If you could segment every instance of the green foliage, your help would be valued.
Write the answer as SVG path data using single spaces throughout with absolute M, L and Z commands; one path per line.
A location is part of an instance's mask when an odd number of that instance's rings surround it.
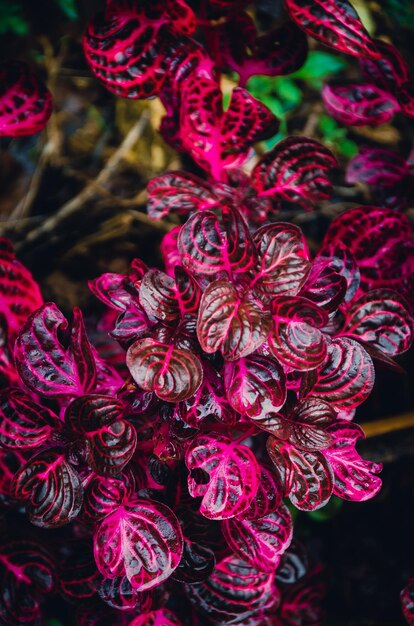
M 348 128 L 339 126 L 335 120 L 326 114 L 320 116 L 318 124 L 318 129 L 322 136 L 324 144 L 336 151 L 346 158 L 351 158 L 356 155 L 358 151 L 358 147 L 355 142 L 348 138 Z
M 300 79 L 307 83 L 308 86 L 316 90 L 320 90 L 322 88 L 324 81 L 337 74 L 344 71 L 348 66 L 347 61 L 330 53 L 322 51 L 311 51 L 308 55 L 306 62 L 297 72 L 291 74 L 290 78 Z
M 409 29 L 414 31 L 414 5 L 412 0 L 385 0 L 385 5 L 384 9 L 389 16 L 393 19 L 401 26 Z
M 9 0 L 0 0 L 0 36 L 9 33 L 21 36 L 28 34 L 29 30 L 29 25 L 24 15 L 22 5 L 19 3 L 14 3 Z
M 55 1 L 61 10 L 66 16 L 69 20 L 76 20 L 79 16 L 78 10 L 76 4 L 76 0 L 55 0 Z

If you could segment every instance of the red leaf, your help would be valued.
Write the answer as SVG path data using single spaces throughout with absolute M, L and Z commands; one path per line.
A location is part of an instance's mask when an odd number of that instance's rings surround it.
M 160 176 L 153 178 L 147 186 L 148 198 L 147 210 L 150 217 L 154 219 L 161 219 L 170 213 L 174 213 L 185 214 L 217 206 L 218 200 L 215 196 L 211 187 L 208 183 L 191 174 L 182 172 L 168 172 Z
M 400 108 L 398 102 L 392 95 L 373 84 L 348 84 L 344 85 L 325 85 L 322 91 L 322 96 L 325 107 L 328 113 L 335 119 L 344 124 L 356 126 L 373 125 L 379 125 L 388 122 Z
M 133 588 L 139 591 L 147 590 L 159 585 L 171 575 L 178 565 L 181 559 L 183 548 L 183 539 L 179 523 L 174 514 L 167 506 L 158 502 L 140 499 L 136 499 L 127 503 L 105 518 L 97 528 L 94 540 L 94 550 L 96 563 L 99 570 L 103 575 L 110 578 L 126 575 Z
M 303 137 L 288 137 L 276 145 L 274 149 L 263 156 L 253 170 L 251 178 L 252 184 L 258 192 L 260 197 L 271 196 L 275 210 L 280 210 L 284 203 L 293 203 L 308 211 L 317 203 L 330 198 L 332 191 L 329 175 L 332 169 L 338 166 L 336 159 L 330 151 L 319 142 Z
M 93 477 L 85 488 L 82 515 L 85 520 L 89 522 L 95 523 L 101 520 L 116 510 L 131 498 L 137 487 L 135 477 L 128 469 L 114 477 L 93 476 Z
M 129 626 L 181 626 L 182 623 L 173 612 L 167 609 L 163 608 L 157 610 L 146 613 L 134 618 L 129 624 Z
M 401 600 L 403 612 L 406 621 L 409 626 L 412 626 L 414 623 L 414 579 L 411 579 L 401 593 Z
M 152 391 L 161 399 L 170 402 L 179 402 L 185 400 L 193 395 L 202 383 L 202 369 L 201 364 L 197 356 L 188 350 L 176 348 L 150 338 L 136 341 L 128 350 L 126 358 L 127 365 L 136 383 L 143 389 L 147 391 Z
M 250 505 L 241 515 L 242 519 L 255 520 L 264 517 L 277 510 L 281 503 L 283 495 L 281 485 L 277 480 L 273 472 L 264 465 L 260 465 L 260 479 L 257 493 Z
M 364 27 L 351 3 L 346 0 L 339 2 L 335 0 L 285 0 L 286 7 L 294 21 L 310 36 L 335 49 L 357 57 L 366 57 L 376 59 L 380 58 L 380 54 Z
M 266 340 L 269 327 L 269 320 L 260 304 L 240 297 L 231 282 L 224 280 L 217 280 L 210 284 L 205 291 L 201 300 L 197 325 L 197 333 L 200 344 L 203 350 L 208 353 L 213 353 L 220 350 L 226 360 L 231 361 L 247 356 L 253 352 Z
M 284 492 L 289 498 L 293 505 L 300 510 L 309 511 L 318 509 L 324 506 L 329 500 L 333 490 L 333 475 L 329 464 L 321 452 L 315 452 L 301 451 L 286 442 L 281 442 L 271 435 L 267 442 L 267 449 L 270 457 L 274 464 L 276 474 L 283 486 Z
M 199 436 L 189 450 L 186 456 L 186 464 L 190 472 L 188 479 L 188 486 L 190 494 L 194 497 L 203 497 L 199 512 L 209 519 L 216 520 L 228 519 L 241 513 L 247 509 L 257 493 L 260 475 L 260 469 L 253 453 L 247 446 L 236 444 L 226 437 L 215 438 L 207 436 Z M 208 476 L 207 482 L 198 482 L 198 474 L 191 470 L 203 470 Z

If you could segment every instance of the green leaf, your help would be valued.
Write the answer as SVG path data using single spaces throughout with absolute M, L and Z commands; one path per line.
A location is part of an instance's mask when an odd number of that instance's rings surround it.
M 392 18 L 396 22 L 400 25 L 411 30 L 414 30 L 414 6 L 411 0 L 385 0 L 384 12 Z
M 354 157 L 358 152 L 358 145 L 353 141 L 347 138 L 337 142 L 336 147 L 339 153 L 348 158 Z
M 11 33 L 20 36 L 27 35 L 29 31 L 29 25 L 24 15 L 22 4 L 16 3 L 12 4 L 9 0 L 0 0 L 0 34 Z
M 294 81 L 289 78 L 281 77 L 275 78 L 275 90 L 285 105 L 285 110 L 290 110 L 295 108 L 301 104 L 302 98 L 302 91 Z
M 308 55 L 306 62 L 298 71 L 290 75 L 290 78 L 300 79 L 305 81 L 312 87 L 316 89 L 320 89 L 324 80 L 343 71 L 348 67 L 348 63 L 342 58 L 327 52 L 321 51 L 311 51 Z
M 76 4 L 76 0 L 55 0 L 55 1 L 61 10 L 70 20 L 74 20 L 78 19 L 79 15 L 78 10 Z

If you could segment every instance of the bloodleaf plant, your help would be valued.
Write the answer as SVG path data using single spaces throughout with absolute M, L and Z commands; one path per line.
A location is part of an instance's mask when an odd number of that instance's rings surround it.
M 24 510 L 32 524 L 46 530 L 67 526 L 71 546 L 52 555 L 36 544 L 10 543 L 0 550 L 3 581 L 0 616 L 6 624 L 41 622 L 41 600 L 53 587 L 67 600 L 78 605 L 78 624 L 180 625 L 189 624 L 321 624 L 322 568 L 308 563 L 302 547 L 293 538 L 292 507 L 311 512 L 327 504 L 333 494 L 346 500 L 365 501 L 379 493 L 381 465 L 362 458 L 355 447 L 365 434 L 353 420 L 355 409 L 369 397 L 374 385 L 374 361 L 394 365 L 393 359 L 408 350 L 412 341 L 412 245 L 405 217 L 388 209 L 361 206 L 344 213 L 333 222 L 317 255 L 311 255 L 302 230 L 284 217 L 284 210 L 311 210 L 332 196 L 331 171 L 338 166 L 335 156 L 323 145 L 308 137 L 288 137 L 247 167 L 257 141 L 274 135 L 279 124 L 271 112 L 245 89 L 245 81 L 255 73 L 274 75 L 295 71 L 307 57 L 305 33 L 338 50 L 359 57 L 372 73 L 391 52 L 370 39 L 350 3 L 286 0 L 287 20 L 280 28 L 260 36 L 250 16 L 242 11 L 247 2 L 217 0 L 206 2 L 200 17 L 185 2 L 111 1 L 88 25 L 84 38 L 85 56 L 93 74 L 115 95 L 135 99 L 159 96 L 167 110 L 160 130 L 165 140 L 191 158 L 197 173 L 168 172 L 148 183 L 148 215 L 157 220 L 175 212 L 184 219 L 161 243 L 166 269 L 150 268 L 136 258 L 125 275 L 107 273 L 90 282 L 91 292 L 115 313 L 108 341 L 116 340 L 124 352 L 125 368 L 102 358 L 89 339 L 81 311 L 76 307 L 68 320 L 54 303 L 44 303 L 36 283 L 5 241 L 1 245 L 1 353 L 0 436 L 1 494 L 6 506 Z M 225 107 L 220 86 L 220 70 L 234 69 L 241 79 Z M 30 605 L 19 606 L 19 598 L 30 585 Z M 246 35 L 242 42 L 235 37 L 239 29 Z M 217 44 L 225 31 L 226 45 Z

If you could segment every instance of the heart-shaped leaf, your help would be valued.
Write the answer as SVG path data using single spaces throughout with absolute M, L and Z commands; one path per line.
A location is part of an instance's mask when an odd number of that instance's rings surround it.
M 245 446 L 233 442 L 225 437 L 214 438 L 207 436 L 199 436 L 188 451 L 186 457 L 186 464 L 190 472 L 188 479 L 188 486 L 190 494 L 194 497 L 203 497 L 199 512 L 209 519 L 216 520 L 228 519 L 241 513 L 247 509 L 257 493 L 260 476 L 260 470 L 253 452 Z
M 269 338 L 269 348 L 276 359 L 286 366 L 301 371 L 311 370 L 317 368 L 325 361 L 327 352 L 327 344 L 325 336 L 319 329 L 324 327 L 329 320 L 326 312 L 305 298 L 297 297 L 279 296 L 272 301 L 272 309 L 273 328 Z
M 273 150 L 266 153 L 252 171 L 251 180 L 260 197 L 271 196 L 275 210 L 281 209 L 284 203 L 293 203 L 306 210 L 312 208 L 314 204 L 330 198 L 332 191 L 329 175 L 332 169 L 338 166 L 336 159 L 328 149 L 317 141 L 303 137 L 288 137 L 277 144 Z
M 152 391 L 161 399 L 170 402 L 179 402 L 191 397 L 195 393 L 202 383 L 202 366 L 197 356 L 188 350 L 178 348 L 159 342 L 154 339 L 149 338 L 136 341 L 127 351 L 126 362 L 132 376 L 137 384 L 146 391 Z
M 147 186 L 148 198 L 148 203 L 147 208 L 149 216 L 155 219 L 161 219 L 170 213 L 174 213 L 185 214 L 210 208 L 218 205 L 218 200 L 209 184 L 197 177 L 191 174 L 182 172 L 168 172 L 160 176 L 152 179 Z
M 213 571 L 216 563 L 214 552 L 210 549 L 196 542 L 192 541 L 185 537 L 184 542 L 183 556 L 179 566 L 172 575 L 173 580 L 189 584 L 199 583 L 208 579 Z
M 61 423 L 56 415 L 49 409 L 41 406 L 20 389 L 14 388 L 6 388 L 0 395 L 0 446 L 11 449 L 26 449 L 37 448 L 50 441 L 54 432 L 61 431 Z
M 310 268 L 309 255 L 305 239 L 300 229 L 292 224 L 280 222 L 266 225 L 256 231 L 254 235 L 254 243 L 257 250 L 258 259 L 255 276 L 250 287 L 263 296 L 270 298 L 282 294 L 296 295 L 306 279 Z
M 259 302 L 243 299 L 239 295 L 235 287 L 228 280 L 217 280 L 210 284 L 205 291 L 200 302 L 199 315 L 197 325 L 197 335 L 202 349 L 209 354 L 220 350 L 226 360 L 233 361 L 249 355 L 253 352 L 266 340 L 269 328 L 269 321 L 265 311 Z
M 265 516 L 255 520 L 245 519 L 243 515 L 222 522 L 222 530 L 228 544 L 235 554 L 239 556 L 253 567 L 259 571 L 270 572 L 275 571 L 280 562 L 280 557 L 290 545 L 293 534 L 293 523 L 291 515 L 287 507 L 282 503 L 277 510 Z
M 214 275 L 223 270 L 231 275 L 244 274 L 254 267 L 255 259 L 255 251 L 250 236 L 248 226 L 238 211 L 224 208 L 223 213 L 223 224 L 221 225 L 215 213 L 211 211 L 204 211 L 191 216 L 181 230 L 178 237 L 178 246 L 183 265 L 191 272 L 203 275 Z
M 347 283 L 346 279 L 338 270 L 338 265 L 334 259 L 327 259 L 317 258 L 312 263 L 310 271 L 305 282 L 300 291 L 300 296 L 306 298 L 324 309 L 329 313 L 336 311 L 344 299 L 347 291 Z
M 66 345 L 63 345 L 59 338 L 62 333 L 67 334 L 68 322 L 54 303 L 46 303 L 31 316 L 24 325 L 18 336 L 15 346 L 15 360 L 18 371 L 25 384 L 33 391 L 46 396 L 81 395 L 91 390 L 95 382 L 96 375 L 93 351 L 86 334 L 81 311 L 76 307 L 73 312 L 74 317 L 71 332 Z
M 328 462 L 321 452 L 302 451 L 287 443 L 279 440 L 272 436 L 267 440 L 267 450 L 272 461 L 278 478 L 283 486 L 285 495 L 288 496 L 293 505 L 300 510 L 307 511 L 315 510 L 324 506 L 329 500 L 333 490 L 333 474 Z
M 112 513 L 129 500 L 136 489 L 136 484 L 135 477 L 127 470 L 113 477 L 107 476 L 94 476 L 85 487 L 82 513 L 83 517 L 86 521 L 94 523 L 101 520 Z
M 170 321 L 175 319 L 179 314 L 179 310 L 175 292 L 175 282 L 171 277 L 157 269 L 151 269 L 143 277 L 139 293 L 140 304 L 147 313 L 163 321 Z
M 355 448 L 358 439 L 365 437 L 362 430 L 356 423 L 339 420 L 327 429 L 333 438 L 333 444 L 323 452 L 332 469 L 334 477 L 334 493 L 343 499 L 355 501 L 365 501 L 375 496 L 381 488 L 382 482 L 377 475 L 382 470 L 382 464 L 364 460 L 358 453 Z
M 32 135 L 42 130 L 46 125 L 52 113 L 52 98 L 51 94 L 44 84 L 39 80 L 26 64 L 15 61 L 7 63 L 1 63 L 0 68 L 0 136 L 13 137 Z
M 391 356 L 401 354 L 410 348 L 413 338 L 413 320 L 408 310 L 397 293 L 386 290 L 378 290 L 370 292 L 355 302 L 351 309 L 347 312 L 343 332 L 372 346 Z
M 283 495 L 281 485 L 277 480 L 273 472 L 264 465 L 260 465 L 260 477 L 258 489 L 255 497 L 248 508 L 240 515 L 243 519 L 254 520 L 264 517 L 277 510 L 281 503 Z
M 130 501 L 105 518 L 97 528 L 94 539 L 94 550 L 96 563 L 99 570 L 104 576 L 111 578 L 125 575 L 131 583 L 132 587 L 138 591 L 145 591 L 158 585 L 168 578 L 180 563 L 183 550 L 183 540 L 180 525 L 173 512 L 165 505 L 158 502 L 140 499 Z
M 83 492 L 81 480 L 78 474 L 66 460 L 62 453 L 52 450 L 47 450 L 33 457 L 22 467 L 18 471 L 13 480 L 12 488 L 14 497 L 26 501 L 26 510 L 31 522 L 37 526 L 48 528 L 52 528 L 64 525 L 68 523 L 77 516 L 82 506 Z
M 129 626 L 182 626 L 182 623 L 173 612 L 166 608 L 162 608 L 157 610 L 146 613 L 134 618 L 129 624 Z
M 273 359 L 258 355 L 238 359 L 233 362 L 226 363 L 224 372 L 227 397 L 229 402 L 235 411 L 252 419 L 260 421 L 262 417 L 271 411 L 278 411 L 284 404 L 286 397 L 286 380 L 284 372 L 280 365 Z
M 98 588 L 98 593 L 101 600 L 111 607 L 120 611 L 126 611 L 135 610 L 135 612 L 146 613 L 152 608 L 153 602 L 153 595 L 151 591 L 137 592 L 132 586 L 126 576 L 118 576 L 114 578 L 104 578 Z M 95 570 L 96 566 L 94 562 Z
M 328 426 L 334 422 L 336 418 L 336 414 L 333 408 L 328 404 L 316 398 L 309 397 L 309 399 L 286 407 L 281 413 L 269 413 L 258 425 L 274 435 L 279 439 L 286 440 L 298 449 L 303 450 L 314 451 L 326 448 L 334 441 L 328 431 Z
M 342 338 L 334 339 L 328 348 L 328 356 L 326 364 L 317 373 L 315 384 L 311 388 L 311 395 L 327 402 L 337 409 L 351 409 L 357 407 L 368 398 L 374 385 L 375 375 L 374 367 L 371 358 L 361 344 L 350 338 Z
M 293 20 L 310 36 L 320 41 L 324 44 L 337 50 L 357 57 L 380 58 L 380 54 L 377 50 L 375 45 L 365 29 L 356 11 L 348 0 L 342 0 L 338 2 L 334 0 L 285 0 L 286 7 Z
M 379 125 L 388 122 L 400 108 L 396 99 L 390 94 L 373 84 L 367 84 L 325 85 L 322 91 L 322 96 L 325 107 L 328 113 L 335 119 L 344 124 L 356 126 L 373 125 Z

